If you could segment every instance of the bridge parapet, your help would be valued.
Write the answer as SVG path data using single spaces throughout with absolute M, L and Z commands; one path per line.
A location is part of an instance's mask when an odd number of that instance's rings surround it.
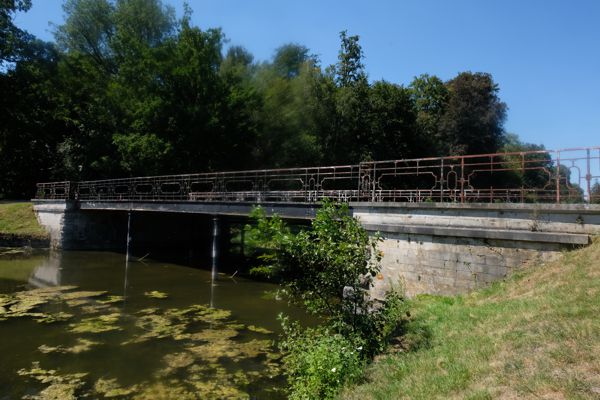
M 98 180 L 94 181 L 38 183 L 36 199 L 69 199 L 83 201 L 116 201 L 139 202 L 165 201 L 206 202 L 218 201 L 237 202 L 314 202 L 327 198 L 348 202 L 354 201 L 387 202 L 514 203 L 600 203 L 600 146 L 552 151 L 534 151 L 365 162 L 356 165 L 221 172 Z

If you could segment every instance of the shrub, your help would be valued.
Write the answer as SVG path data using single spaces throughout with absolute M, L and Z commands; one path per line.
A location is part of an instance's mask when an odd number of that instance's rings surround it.
M 268 218 L 261 208 L 254 211 L 253 216 L 257 222 L 255 226 L 248 228 L 258 247 L 262 248 L 262 265 L 253 269 L 254 273 L 258 273 L 280 281 L 284 292 L 291 301 L 304 307 L 308 312 L 318 315 L 324 323 L 320 327 L 304 329 L 283 319 L 284 335 L 281 345 L 290 388 L 290 399 L 316 399 L 331 398 L 343 384 L 353 380 L 360 375 L 363 365 L 372 357 L 383 350 L 392 336 L 396 334 L 405 309 L 402 294 L 397 290 L 390 291 L 383 301 L 372 299 L 368 291 L 373 285 L 373 279 L 380 270 L 381 253 L 377 249 L 379 236 L 370 237 L 357 219 L 351 217 L 347 204 L 337 205 L 326 200 L 312 223 L 311 228 L 294 233 L 278 216 Z
M 349 338 L 323 327 L 302 329 L 297 323 L 290 324 L 285 317 L 283 323 L 285 335 L 285 339 L 280 342 L 280 348 L 285 355 L 284 359 L 289 385 L 289 399 L 293 400 L 322 399 L 333 399 L 345 383 L 354 381 L 362 374 L 362 370 L 365 363 L 365 357 L 361 341 L 357 338 Z

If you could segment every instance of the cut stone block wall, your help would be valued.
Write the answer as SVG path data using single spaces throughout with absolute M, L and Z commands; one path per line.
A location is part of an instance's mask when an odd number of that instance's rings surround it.
M 522 242 L 427 235 L 399 234 L 388 234 L 378 248 L 383 252 L 381 275 L 377 278 L 374 295 L 380 298 L 391 285 L 402 285 L 407 296 L 412 297 L 421 293 L 448 295 L 462 293 L 485 286 L 495 281 L 503 279 L 512 272 L 533 263 L 542 263 L 556 258 L 564 247 L 555 243 Z
M 556 258 L 564 250 L 588 244 L 591 235 L 600 234 L 600 206 L 592 205 L 516 204 L 474 204 L 356 203 L 352 205 L 353 214 L 371 233 L 379 232 L 384 239 L 379 247 L 383 253 L 381 273 L 376 281 L 374 295 L 380 298 L 391 285 L 401 282 L 407 295 L 412 296 L 423 293 L 449 295 L 468 292 L 504 278 L 512 272 L 533 263 L 543 263 Z

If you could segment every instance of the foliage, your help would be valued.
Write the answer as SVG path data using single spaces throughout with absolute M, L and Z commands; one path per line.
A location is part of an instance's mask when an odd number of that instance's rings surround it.
M 289 229 L 279 217 L 267 218 L 265 212 L 258 207 L 252 216 L 257 219 L 257 225 L 252 229 L 261 233 L 254 236 L 262 239 L 264 246 L 272 251 L 260 257 L 265 262 L 271 276 L 277 277 L 283 284 L 287 294 L 293 301 L 305 307 L 310 313 L 326 315 L 330 319 L 346 323 L 354 330 L 362 314 L 372 306 L 364 291 L 372 285 L 372 279 L 380 269 L 379 261 L 381 257 L 377 250 L 378 238 L 371 240 L 358 221 L 350 216 L 348 206 L 344 204 L 339 206 L 326 200 L 311 225 L 311 229 L 292 234 Z
M 446 111 L 448 105 L 449 89 L 439 77 L 424 74 L 414 78 L 409 87 L 414 106 L 416 113 L 416 123 L 418 128 L 419 136 L 426 140 L 429 148 L 421 155 L 435 155 L 440 154 L 443 150 L 439 148 L 440 141 L 440 133 L 438 129 L 442 117 Z
M 322 66 L 317 56 L 302 44 L 288 43 L 277 48 L 269 61 L 258 61 L 242 46 L 230 46 L 224 53 L 225 35 L 220 29 L 202 29 L 192 24 L 189 6 L 178 19 L 173 8 L 160 0 L 69 0 L 64 3 L 65 21 L 55 28 L 55 43 L 42 43 L 13 25 L 14 12 L 28 10 L 30 1 L 15 0 L 0 7 L 0 38 L 5 38 L 0 60 L 6 67 L 0 69 L 0 104 L 4 112 L 0 119 L 0 196 L 26 198 L 32 196 L 36 181 L 95 179 L 124 176 L 264 168 L 357 163 L 361 161 L 496 151 L 502 144 L 505 106 L 498 97 L 498 88 L 489 74 L 466 72 L 445 83 L 436 76 L 420 75 L 408 87 L 384 81 L 369 82 L 359 36 L 341 32 L 338 59 L 334 65 Z
M 161 173 L 160 166 L 169 154 L 172 148 L 170 144 L 166 142 L 154 134 L 132 134 L 126 135 L 114 134 L 113 141 L 117 148 L 117 152 L 120 154 L 121 164 L 125 170 L 134 174 L 152 174 L 156 175 Z
M 600 183 L 597 181 L 591 186 L 590 191 L 590 202 L 596 204 L 600 204 Z
M 504 132 L 503 123 L 506 117 L 507 106 L 498 97 L 499 88 L 490 74 L 482 73 L 462 72 L 456 77 L 447 82 L 448 92 L 448 100 L 445 111 L 440 120 L 438 129 L 442 154 L 481 154 L 494 153 L 502 144 Z
M 405 310 L 403 297 L 399 291 L 390 291 L 384 300 L 374 300 L 368 291 L 373 285 L 373 278 L 379 272 L 381 255 L 377 248 L 379 237 L 370 238 L 358 220 L 350 216 L 347 204 L 337 205 L 329 201 L 324 201 L 310 228 L 294 233 L 277 215 L 267 219 L 266 213 L 258 207 L 252 214 L 257 224 L 247 228 L 254 242 L 263 248 L 264 252 L 260 257 L 264 265 L 254 269 L 254 273 L 265 274 L 280 281 L 289 299 L 322 319 L 322 326 L 315 328 L 303 328 L 283 317 L 284 336 L 281 346 L 285 354 L 284 360 L 290 385 L 291 398 L 332 398 L 342 385 L 357 378 L 364 364 L 373 356 L 383 350 L 391 338 L 398 334 Z
M 15 26 L 12 21 L 16 12 L 21 11 L 27 11 L 31 6 L 31 0 L 3 0 L 0 4 L 0 68 L 6 67 L 5 63 L 17 61 L 21 53 L 25 50 L 26 44 L 31 38 L 29 34 Z
M 598 268 L 600 257 L 600 242 L 596 239 L 590 246 L 563 254 L 558 260 L 535 265 L 487 288 L 466 295 L 449 297 L 422 295 L 409 301 L 411 316 L 405 327 L 401 351 L 391 351 L 381 356 L 367 368 L 366 379 L 358 385 L 347 389 L 340 397 L 347 400 L 428 399 L 458 398 L 463 399 L 486 399 L 509 398 L 536 399 L 552 393 L 553 398 L 596 399 L 599 383 L 600 352 L 594 351 L 600 342 L 600 321 L 597 316 L 600 305 L 600 282 Z
M 288 378 L 290 394 L 288 398 L 292 400 L 317 399 L 333 399 L 345 383 L 354 381 L 361 376 L 365 363 L 365 357 L 360 340 L 349 338 L 322 327 L 303 329 L 296 323 L 290 323 L 287 318 L 283 318 L 283 323 L 285 339 L 280 342 L 280 349 L 285 355 L 283 360 L 285 365 Z

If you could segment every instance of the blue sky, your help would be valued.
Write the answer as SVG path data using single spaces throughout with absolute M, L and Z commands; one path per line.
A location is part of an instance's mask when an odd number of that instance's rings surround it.
M 500 96 L 509 106 L 506 130 L 518 134 L 523 140 L 544 145 L 550 149 L 600 145 L 600 0 L 454 0 L 357 1 L 353 0 L 289 1 L 277 0 L 192 0 L 188 2 L 194 11 L 193 21 L 202 28 L 222 27 L 231 44 L 244 46 L 254 54 L 257 60 L 269 59 L 277 47 L 285 43 L 294 42 L 307 46 L 327 65 L 335 62 L 339 45 L 339 32 L 345 29 L 360 36 L 370 80 L 382 79 L 401 84 L 408 84 L 414 76 L 424 73 L 434 74 L 445 80 L 463 70 L 490 72 L 500 87 Z M 43 39 L 52 40 L 50 22 L 60 24 L 63 19 L 61 0 L 33 0 L 33 7 L 29 12 L 17 15 L 16 24 Z M 180 17 L 183 7 L 181 1 L 162 1 L 174 5 Z

